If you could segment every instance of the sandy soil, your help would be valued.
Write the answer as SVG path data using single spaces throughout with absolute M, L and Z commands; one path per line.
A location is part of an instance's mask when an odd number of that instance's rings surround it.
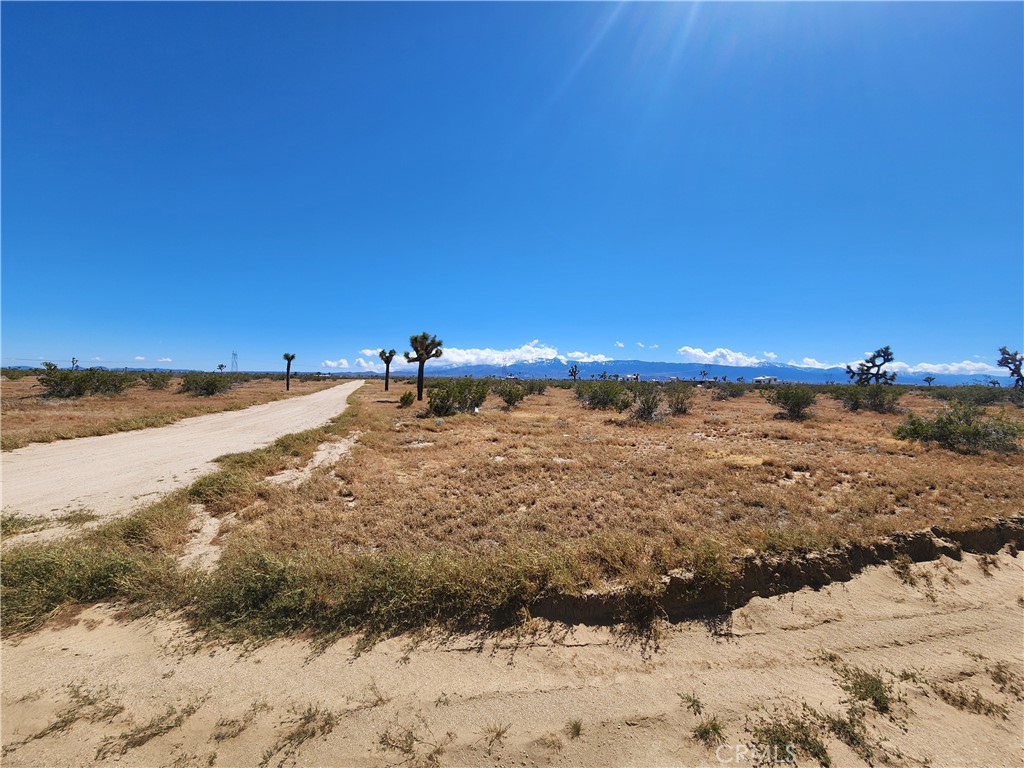
M 72 510 L 85 509 L 104 517 L 123 515 L 216 469 L 211 460 L 226 453 L 243 452 L 262 447 L 281 436 L 321 426 L 345 409 L 349 395 L 361 386 L 362 381 L 354 381 L 305 396 L 259 405 L 240 411 L 224 412 L 187 419 L 165 427 L 30 446 L 1 454 L 3 474 L 0 491 L 4 512 L 53 518 Z
M 899 697 L 888 716 L 869 711 L 865 725 L 880 765 L 883 752 L 893 765 L 980 766 L 1022 764 L 1024 645 L 1024 557 L 996 556 L 914 565 L 915 586 L 908 585 L 887 566 L 871 568 L 848 583 L 771 599 L 756 599 L 721 623 L 687 623 L 668 628 L 656 651 L 607 629 L 545 625 L 517 638 L 458 638 L 412 645 L 408 639 L 389 640 L 356 657 L 349 639 L 318 653 L 301 641 L 279 641 L 254 650 L 196 645 L 183 626 L 170 617 L 121 624 L 109 607 L 93 607 L 67 623 L 3 645 L 3 738 L 8 766 L 71 766 L 119 763 L 137 766 L 279 766 L 489 765 L 656 766 L 736 765 L 737 745 L 749 742 L 754 724 L 782 710 L 799 712 L 803 702 L 828 715 L 847 711 L 836 667 L 839 662 L 881 672 Z M 704 713 L 721 721 L 725 744 L 717 753 L 692 738 L 698 718 L 680 695 L 696 695 Z M 1006 709 L 987 716 L 951 705 L 936 690 L 955 690 Z M 831 737 L 825 739 L 834 766 L 864 765 L 846 745 Z M 572 739 L 564 726 L 577 718 L 582 726 L 580 738 Z

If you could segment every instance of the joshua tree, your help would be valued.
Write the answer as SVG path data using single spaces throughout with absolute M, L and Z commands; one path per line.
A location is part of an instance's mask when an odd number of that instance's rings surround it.
M 389 391 L 390 366 L 396 354 L 396 349 L 391 349 L 387 351 L 381 349 L 378 353 L 379 357 L 385 365 L 385 391 Z
M 855 384 L 865 386 L 872 383 L 891 384 L 895 381 L 897 374 L 884 371 L 884 365 L 893 361 L 894 357 L 893 353 L 888 345 L 877 350 L 859 363 L 855 371 L 850 365 L 846 366 L 846 373 Z
M 74 370 L 78 370 L 78 362 L 77 358 L 73 357 L 71 359 L 71 369 Z
M 225 363 L 221 363 L 217 365 L 217 370 L 222 373 L 226 367 Z
M 287 362 L 286 373 L 286 391 L 290 391 L 290 374 L 292 362 L 296 356 L 294 353 L 283 353 L 283 359 Z
M 579 366 L 575 364 L 568 369 L 568 374 L 572 379 L 575 383 L 580 372 L 578 367 Z
M 1013 387 L 1017 390 L 1024 390 L 1024 374 L 1022 374 L 1022 366 L 1024 366 L 1024 355 L 1017 351 L 1010 352 L 1005 345 L 999 349 L 1001 356 L 997 362 L 998 366 L 1007 368 L 1010 376 L 1014 379 Z
M 701 370 L 699 374 L 702 379 L 705 380 L 707 379 L 709 374 L 707 370 Z
M 923 381 L 930 387 L 935 380 L 936 380 L 934 376 L 925 376 L 927 377 L 923 377 Z
M 439 340 L 436 336 L 424 332 L 419 335 L 410 336 L 410 344 L 415 354 L 408 352 L 403 353 L 405 360 L 410 363 L 418 363 L 417 386 L 417 400 L 421 402 L 423 398 L 424 376 L 424 366 L 428 360 L 441 357 L 443 341 Z

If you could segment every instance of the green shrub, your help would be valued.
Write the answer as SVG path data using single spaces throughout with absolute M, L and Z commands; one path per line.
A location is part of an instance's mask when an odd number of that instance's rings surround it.
M 979 406 L 954 400 L 940 413 L 930 419 L 910 414 L 904 422 L 896 427 L 893 434 L 898 438 L 938 443 L 942 447 L 961 453 L 976 454 L 986 450 L 1002 453 L 1014 453 L 1019 451 L 1018 438 L 1024 434 L 1024 426 L 999 417 L 988 417 Z
M 675 381 L 665 385 L 665 394 L 670 413 L 673 415 L 680 415 L 688 413 L 694 394 L 693 386 L 683 382 Z
M 138 379 L 137 373 L 117 372 L 98 369 L 76 370 L 63 370 L 48 361 L 44 366 L 45 370 L 39 377 L 39 382 L 44 390 L 44 398 L 76 398 L 91 394 L 104 394 L 109 395 L 120 394 Z
M 934 398 L 945 402 L 956 401 L 982 406 L 989 405 L 1009 400 L 1013 390 L 1000 387 L 977 385 L 962 385 L 951 387 L 933 387 L 926 390 L 926 394 Z
M 712 399 L 722 401 L 743 396 L 751 387 L 744 384 L 727 382 L 723 382 L 717 384 L 713 392 Z
M 10 381 L 14 381 L 29 376 L 36 376 L 43 372 L 39 369 L 35 368 L 8 368 L 0 368 L 0 375 L 2 375 Z
M 584 406 L 592 409 L 624 411 L 633 404 L 633 393 L 621 382 L 608 379 L 577 383 L 575 396 Z
M 236 378 L 229 375 L 214 373 L 191 372 L 183 375 L 179 392 L 196 396 L 211 396 L 229 391 L 237 382 Z
M 415 394 L 410 391 L 406 391 L 400 396 L 399 403 L 399 408 L 408 408 L 412 406 L 415 401 Z
M 154 390 L 163 390 L 167 389 L 170 383 L 172 376 L 171 372 L 155 372 L 147 372 L 140 374 L 141 380 L 148 385 L 149 389 Z
M 508 408 L 514 407 L 526 397 L 527 392 L 525 388 L 514 382 L 510 381 L 501 381 L 494 386 L 493 390 L 505 403 Z
M 427 411 L 429 415 L 440 417 L 448 416 L 462 412 L 472 412 L 481 406 L 485 402 L 489 389 L 487 381 L 467 378 L 459 379 L 444 379 L 438 380 L 431 384 L 427 391 L 428 399 Z
M 632 414 L 633 418 L 642 421 L 653 421 L 657 418 L 659 406 L 661 401 L 661 394 L 657 384 L 649 383 L 639 384 L 634 388 L 635 399 Z
M 844 405 L 849 411 L 868 410 L 880 413 L 890 413 L 895 411 L 898 403 L 903 394 L 903 390 L 891 385 L 881 384 L 870 384 L 866 385 L 857 385 L 837 386 L 830 389 L 830 394 Z
M 522 383 L 527 395 L 543 395 L 546 390 L 546 382 L 539 380 L 528 380 Z
M 797 420 L 804 418 L 806 409 L 810 407 L 816 400 L 815 392 L 809 387 L 799 384 L 789 384 L 762 391 L 762 396 L 771 404 L 781 408 L 780 415 L 790 419 Z

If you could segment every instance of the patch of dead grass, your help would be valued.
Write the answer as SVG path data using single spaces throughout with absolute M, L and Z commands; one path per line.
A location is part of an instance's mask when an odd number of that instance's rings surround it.
M 708 392 L 698 392 L 690 414 L 647 425 L 579 407 L 569 391 L 550 387 L 544 395 L 527 397 L 513 413 L 503 410 L 493 395 L 478 414 L 424 420 L 396 407 L 399 395 L 410 387 L 398 383 L 386 397 L 379 382 L 369 383 L 350 427 L 362 433 L 350 456 L 299 488 L 247 489 L 238 502 L 246 508 L 228 540 L 229 547 L 278 553 L 446 552 L 452 555 L 569 547 L 584 553 L 596 580 L 625 571 L 657 573 L 687 564 L 698 545 L 725 552 L 809 550 L 937 525 L 963 528 L 982 518 L 1020 514 L 1022 456 L 960 456 L 889 439 L 898 416 L 848 412 L 828 397 L 819 398 L 813 417 L 800 423 L 778 423 L 771 407 L 755 396 L 713 402 Z M 933 401 L 910 393 L 904 404 L 927 413 Z

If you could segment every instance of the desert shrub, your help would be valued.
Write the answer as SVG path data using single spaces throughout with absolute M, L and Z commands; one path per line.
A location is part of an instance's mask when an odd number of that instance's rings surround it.
M 961 453 L 974 454 L 987 450 L 1002 453 L 1014 453 L 1020 450 L 1017 440 L 1024 434 L 1024 426 L 996 416 L 986 416 L 982 408 L 974 404 L 954 401 L 932 419 L 924 418 L 911 414 L 894 431 L 894 435 L 899 438 L 938 443 L 942 447 Z
M 91 394 L 104 394 L 109 395 L 120 394 L 138 379 L 137 375 L 133 373 L 108 371 L 100 369 L 74 370 L 62 370 L 52 363 L 44 363 L 45 370 L 38 378 L 44 390 L 44 398 L 76 398 Z
M 743 396 L 750 388 L 748 385 L 738 383 L 726 382 L 720 382 L 715 388 L 712 397 L 715 400 L 722 401 Z
M 170 383 L 172 375 L 170 372 L 161 372 L 155 371 L 153 372 L 147 372 L 140 374 L 141 380 L 148 385 L 149 389 L 154 390 L 163 390 L 167 389 Z
M 191 372 L 183 375 L 179 392 L 196 396 L 211 396 L 226 392 L 232 388 L 237 381 L 234 376 L 216 373 Z
M 815 402 L 816 398 L 815 392 L 809 387 L 799 384 L 786 384 L 772 389 L 762 390 L 762 396 L 771 404 L 780 408 L 783 416 L 790 419 L 797 420 L 804 418 L 806 410 Z
M 882 384 L 870 384 L 866 385 L 852 385 L 831 387 L 829 393 L 851 411 L 868 410 L 880 413 L 890 413 L 895 411 L 897 405 L 903 394 L 903 390 L 890 385 Z
M 546 382 L 539 380 L 526 380 L 523 384 L 527 395 L 543 395 L 546 390 Z
M 493 390 L 505 403 L 507 407 L 511 408 L 515 406 L 525 398 L 527 394 L 527 390 L 522 386 L 512 381 L 501 381 L 494 386 Z
M 693 386 L 684 382 L 674 381 L 666 385 L 664 390 L 669 410 L 672 415 L 680 415 L 688 413 L 694 396 Z
M 962 385 L 953 387 L 931 387 L 924 392 L 933 398 L 945 402 L 958 401 L 975 405 L 989 405 L 1009 400 L 1013 390 L 1008 388 L 979 385 Z
M 428 399 L 427 413 L 433 416 L 442 417 L 461 412 L 471 412 L 478 408 L 485 402 L 489 389 L 487 381 L 464 378 L 460 379 L 441 379 L 431 384 L 427 391 Z
M 406 391 L 400 396 L 399 403 L 399 408 L 407 408 L 412 406 L 415 401 L 415 394 L 410 391 Z
M 633 395 L 622 382 L 608 379 L 577 383 L 575 396 L 584 406 L 592 409 L 624 411 L 633 404 Z
M 0 368 L 0 374 L 10 381 L 14 381 L 29 376 L 34 376 L 38 375 L 42 372 L 40 369 L 30 368 Z
M 632 413 L 633 418 L 642 421 L 653 421 L 657 418 L 659 406 L 661 401 L 661 394 L 658 386 L 652 383 L 647 382 L 642 384 L 638 384 L 634 389 L 635 398 Z

